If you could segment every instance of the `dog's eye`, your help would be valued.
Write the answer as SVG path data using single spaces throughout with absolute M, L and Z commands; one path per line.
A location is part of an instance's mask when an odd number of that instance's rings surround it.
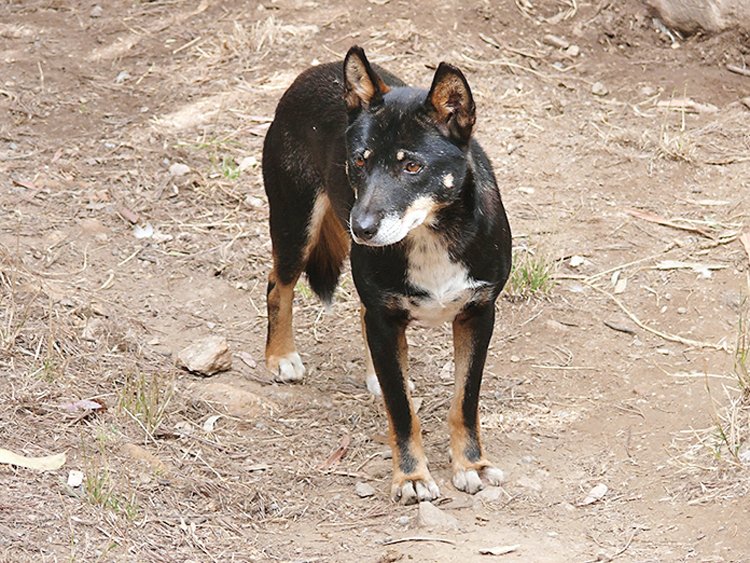
M 407 162 L 404 166 L 404 171 L 410 174 L 415 174 L 419 173 L 422 169 L 422 165 L 416 162 L 410 161 L 411 162 Z

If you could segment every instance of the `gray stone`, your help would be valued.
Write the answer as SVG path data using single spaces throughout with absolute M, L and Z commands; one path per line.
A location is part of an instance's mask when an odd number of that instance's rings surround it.
M 459 530 L 459 522 L 455 517 L 443 511 L 429 502 L 420 502 L 418 510 L 418 522 L 421 527 L 445 530 Z
M 216 336 L 210 336 L 197 341 L 183 349 L 177 356 L 176 361 L 177 366 L 192 372 L 208 376 L 231 369 L 232 364 L 232 356 L 227 342 L 224 337 Z
M 355 485 L 355 493 L 361 498 L 366 498 L 374 496 L 376 492 L 374 488 L 370 485 L 366 483 L 360 482 Z
M 169 168 L 169 172 L 170 176 L 177 177 L 183 176 L 190 173 L 190 167 L 185 164 L 181 163 L 173 163 Z
M 503 492 L 501 487 L 497 486 L 489 486 L 484 489 L 478 492 L 474 496 L 474 498 L 487 503 L 491 503 L 499 501 L 503 496 Z

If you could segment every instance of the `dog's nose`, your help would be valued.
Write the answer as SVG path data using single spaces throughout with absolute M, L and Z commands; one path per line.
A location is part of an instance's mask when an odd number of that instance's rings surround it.
M 359 239 L 367 241 L 373 238 L 379 229 L 380 219 L 377 215 L 371 212 L 351 217 L 351 225 L 354 235 Z

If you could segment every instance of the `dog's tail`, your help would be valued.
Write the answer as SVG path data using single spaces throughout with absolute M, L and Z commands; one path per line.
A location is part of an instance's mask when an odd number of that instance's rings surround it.
M 349 251 L 350 239 L 333 212 L 330 208 L 325 214 L 322 221 L 317 239 L 310 251 L 305 268 L 310 287 L 318 296 L 324 304 L 330 305 L 341 273 L 343 263 Z

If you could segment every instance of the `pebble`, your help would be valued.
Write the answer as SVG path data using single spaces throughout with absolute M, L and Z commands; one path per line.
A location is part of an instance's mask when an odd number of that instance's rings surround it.
M 209 376 L 230 369 L 232 364 L 232 356 L 226 338 L 219 336 L 209 336 L 193 343 L 179 352 L 176 359 L 177 366 L 198 374 Z
M 689 310 L 685 307 L 678 307 L 677 309 L 677 313 L 681 315 L 683 315 L 687 313 L 688 311 Z
M 459 523 L 457 519 L 429 502 L 420 502 L 418 510 L 418 522 L 420 526 L 434 529 L 451 530 L 455 530 L 459 529 Z
M 649 86 L 645 86 L 640 89 L 640 94 L 645 97 L 649 97 L 653 96 L 657 94 L 657 90 L 653 87 Z
M 190 167 L 185 164 L 181 163 L 173 163 L 169 168 L 169 172 L 170 176 L 174 177 L 178 177 L 183 176 L 190 173 Z
M 407 516 L 400 516 L 397 521 L 399 525 L 403 526 L 407 526 L 409 524 L 410 520 L 411 519 Z
M 610 92 L 607 88 L 602 82 L 596 82 L 592 85 L 591 90 L 594 95 L 601 96 L 605 96 Z
M 103 14 L 103 9 L 100 5 L 96 5 L 91 9 L 90 13 L 90 17 L 93 18 L 98 18 L 102 16 Z
M 474 498 L 484 502 L 490 503 L 499 501 L 503 495 L 502 488 L 497 486 L 489 486 L 484 489 L 478 492 L 474 496 Z
M 570 44 L 567 40 L 561 37 L 551 34 L 547 34 L 543 36 L 542 41 L 547 44 L 560 49 L 565 49 L 569 48 Z
M 579 46 L 578 46 L 574 44 L 570 46 L 566 49 L 565 50 L 565 54 L 569 56 L 574 58 L 579 56 L 581 51 Z
M 361 498 L 366 498 L 374 496 L 376 492 L 372 486 L 367 483 L 360 482 L 355 485 L 355 493 Z
M 119 72 L 115 79 L 115 83 L 120 84 L 131 78 L 131 76 L 129 72 L 125 70 L 124 70 L 120 72 Z

